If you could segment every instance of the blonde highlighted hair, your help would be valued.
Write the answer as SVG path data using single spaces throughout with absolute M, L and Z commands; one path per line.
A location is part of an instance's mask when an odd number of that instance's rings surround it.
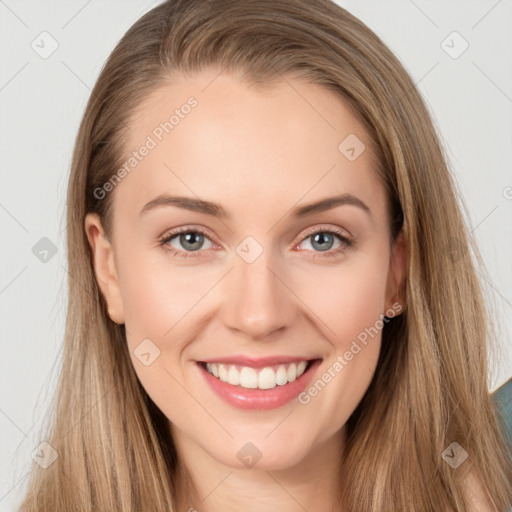
M 454 183 L 428 111 L 414 83 L 399 61 L 371 30 L 344 9 L 327 0 L 169 0 L 148 11 L 127 32 L 110 55 L 92 91 L 76 138 L 67 197 L 68 305 L 62 366 L 54 412 L 41 439 L 51 444 L 60 456 L 47 470 L 34 465 L 21 512 L 118 511 L 175 511 L 176 479 L 182 467 L 169 433 L 167 417 L 157 408 L 138 381 L 127 350 L 124 326 L 113 323 L 96 282 L 84 224 L 86 212 L 98 212 L 107 235 L 111 234 L 113 193 L 100 200 L 93 193 L 117 172 L 129 148 L 124 147 L 131 114 L 152 91 L 179 73 L 194 73 L 208 67 L 240 72 L 248 83 L 261 86 L 294 76 L 329 89 L 350 105 L 363 122 L 375 146 L 380 165 L 376 171 L 387 192 L 392 243 L 402 230 L 408 247 L 405 312 L 384 326 L 380 356 L 373 382 L 349 420 L 346 457 L 342 462 L 346 479 L 343 503 L 347 510 L 360 512 L 433 511 L 467 511 L 461 472 L 447 465 L 440 455 L 454 440 L 470 454 L 465 465 L 478 476 L 500 512 L 510 505 L 511 455 L 502 436 L 487 383 L 488 347 L 493 338 L 492 321 L 476 271 L 483 264 L 467 227 Z

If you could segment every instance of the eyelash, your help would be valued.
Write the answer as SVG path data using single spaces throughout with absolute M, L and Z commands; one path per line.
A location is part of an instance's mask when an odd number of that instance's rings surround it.
M 185 226 L 176 229 L 166 234 L 159 238 L 159 246 L 161 246 L 165 252 L 177 257 L 185 258 L 192 257 L 198 257 L 202 250 L 194 251 L 179 251 L 166 245 L 170 241 L 178 235 L 184 233 L 197 233 L 209 238 L 207 233 L 204 229 L 197 227 L 193 228 Z M 343 235 L 341 231 L 333 227 L 325 228 L 321 227 L 307 233 L 300 243 L 301 243 L 308 238 L 318 233 L 327 233 L 335 235 L 340 241 L 342 245 L 336 249 L 323 252 L 324 251 L 314 251 L 313 258 L 318 257 L 326 258 L 327 257 L 334 257 L 345 250 L 352 247 L 355 244 L 353 240 Z

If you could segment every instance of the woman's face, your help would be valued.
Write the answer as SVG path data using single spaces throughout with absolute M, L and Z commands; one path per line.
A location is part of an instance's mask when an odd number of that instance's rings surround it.
M 361 123 L 338 97 L 323 88 L 288 77 L 263 91 L 250 87 L 236 75 L 209 70 L 192 77 L 181 76 L 152 93 L 133 116 L 125 145 L 127 166 L 120 182 L 96 194 L 114 194 L 112 243 L 97 235 L 102 228 L 95 214 L 87 216 L 86 229 L 94 254 L 98 282 L 107 301 L 111 319 L 126 326 L 128 347 L 135 371 L 148 394 L 171 422 L 173 435 L 187 440 L 196 449 L 232 467 L 284 468 L 292 466 L 330 440 L 335 439 L 364 394 L 374 374 L 380 346 L 383 315 L 392 316 L 400 312 L 398 288 L 403 275 L 404 249 L 400 242 L 391 254 L 385 191 L 377 179 L 375 161 L 369 138 Z M 201 363 L 214 361 L 227 364 L 208 367 L 220 377 L 211 376 Z M 299 379 L 292 374 L 302 371 L 301 361 L 313 361 Z

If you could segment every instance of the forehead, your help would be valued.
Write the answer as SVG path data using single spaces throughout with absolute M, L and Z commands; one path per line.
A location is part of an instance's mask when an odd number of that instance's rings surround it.
M 159 194 L 168 193 L 197 196 L 237 208 L 240 214 L 242 210 L 263 209 L 281 204 L 289 207 L 300 202 L 310 202 L 327 194 L 346 193 L 362 196 L 378 210 L 384 211 L 384 192 L 377 178 L 377 165 L 373 145 L 361 121 L 338 95 L 322 87 L 291 77 L 283 77 L 262 88 L 252 87 L 237 74 L 208 70 L 192 76 L 176 75 L 152 92 L 132 114 L 125 143 L 125 164 L 136 151 L 139 157 L 129 167 L 128 175 L 117 187 L 116 194 L 122 194 L 126 201 L 140 210 L 145 204 Z

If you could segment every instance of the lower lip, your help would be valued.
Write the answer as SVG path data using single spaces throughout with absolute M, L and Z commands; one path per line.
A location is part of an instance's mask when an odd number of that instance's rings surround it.
M 282 385 L 276 385 L 276 387 L 267 390 L 253 389 L 247 389 L 240 386 L 234 386 L 217 378 L 212 375 L 199 363 L 197 364 L 207 383 L 216 394 L 230 404 L 242 409 L 253 410 L 267 410 L 277 408 L 286 404 L 298 396 L 307 386 L 311 380 L 316 369 L 322 361 L 319 359 L 314 361 L 304 373 L 293 382 Z

